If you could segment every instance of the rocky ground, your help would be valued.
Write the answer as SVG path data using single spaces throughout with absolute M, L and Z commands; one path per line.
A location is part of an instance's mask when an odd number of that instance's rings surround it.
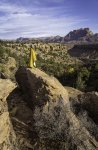
M 28 69 L 24 67 L 20 67 L 16 73 L 16 80 L 18 84 L 13 83 L 9 80 L 5 79 L 0 79 L 0 150 L 97 150 L 98 148 L 98 117 L 98 92 L 83 93 L 82 92 L 69 87 L 63 87 L 58 81 L 58 80 L 53 77 L 48 76 L 47 74 L 42 71 L 38 69 Z

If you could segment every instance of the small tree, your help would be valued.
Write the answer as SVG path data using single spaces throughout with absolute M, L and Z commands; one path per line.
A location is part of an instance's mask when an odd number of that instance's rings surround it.
M 83 81 L 81 71 L 78 75 L 76 83 L 76 88 L 80 90 L 83 90 L 85 87 L 85 81 Z
M 86 86 L 87 86 L 87 83 L 86 82 L 88 81 L 90 74 L 89 70 L 85 67 L 81 68 L 83 69 L 78 70 L 79 73 L 77 74 L 76 87 L 78 89 L 84 91 Z

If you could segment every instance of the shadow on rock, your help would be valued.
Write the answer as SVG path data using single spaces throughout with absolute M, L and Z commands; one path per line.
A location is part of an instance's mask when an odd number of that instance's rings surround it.
M 37 135 L 34 128 L 34 124 L 33 113 L 32 111 L 26 104 L 23 100 L 23 95 L 22 95 L 20 90 L 17 88 L 15 88 L 9 95 L 7 98 L 8 108 L 8 109 L 10 116 L 11 121 L 15 132 L 17 137 L 17 141 L 21 148 L 21 150 L 29 150 L 34 148 L 34 144 L 35 144 L 37 139 Z

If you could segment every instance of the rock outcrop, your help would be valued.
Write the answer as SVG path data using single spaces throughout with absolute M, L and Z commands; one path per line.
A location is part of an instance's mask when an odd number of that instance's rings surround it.
M 60 84 L 58 80 L 53 77 L 48 76 L 47 74 L 40 70 L 36 68 L 30 69 L 24 67 L 20 67 L 16 73 L 16 79 L 18 83 L 18 87 L 13 83 L 9 80 L 4 79 L 0 79 L 0 150 L 52 150 L 98 150 L 98 131 L 97 122 L 94 117 L 98 115 L 97 106 L 97 93 L 88 93 L 86 94 L 72 88 L 64 87 Z
M 35 105 L 36 106 L 43 106 L 47 105 L 48 106 L 50 102 L 52 104 L 50 105 L 55 105 L 55 102 L 56 104 L 58 98 L 62 96 L 62 97 L 64 100 L 64 104 L 68 103 L 68 94 L 66 90 L 59 82 L 56 78 L 52 77 L 50 77 L 45 73 L 36 68 L 34 69 L 28 69 L 24 67 L 20 67 L 18 71 L 16 73 L 16 81 L 17 81 L 19 85 L 21 90 L 22 90 L 25 95 L 26 102 L 30 103 L 30 107 L 31 105 L 33 109 Z
M 90 65 L 90 62 L 92 62 L 91 60 L 94 60 L 94 58 L 96 63 L 97 62 L 96 59 L 98 56 L 98 45 L 96 44 L 83 44 L 85 45 L 81 44 L 83 45 L 76 45 L 72 48 L 68 50 L 68 52 L 70 55 L 70 56 L 78 58 L 82 60 L 86 60 L 84 61 L 87 65 L 88 61 Z M 93 62 L 94 63 L 94 61 Z
M 65 36 L 64 41 L 68 42 L 69 41 L 73 41 L 82 40 L 82 38 L 92 36 L 93 35 L 92 30 L 91 32 L 89 28 L 80 28 L 82 29 L 74 30 L 70 32 Z
M 17 89 L 14 83 L 13 83 L 9 80 L 0 79 L 0 150 L 29 150 L 33 149 L 36 142 L 36 135 L 32 125 L 34 120 L 33 119 L 33 114 L 32 110 L 29 109 L 31 108 L 28 108 L 23 100 L 21 92 Z
M 19 150 L 18 145 L 16 140 L 16 136 L 14 131 L 13 128 L 12 124 L 10 120 L 8 109 L 8 107 L 6 99 L 9 94 L 15 86 L 10 80 L 4 80 L 0 79 L 0 150 Z
M 32 109 L 34 122 L 33 127 L 35 128 L 36 134 L 38 138 L 38 141 L 40 141 L 41 147 L 39 148 L 46 149 L 54 149 L 52 150 L 58 149 L 63 150 L 68 149 L 66 150 L 72 149 L 72 150 L 76 149 L 83 150 L 94 150 L 98 149 L 98 144 L 96 140 L 97 138 L 94 131 L 94 134 L 92 134 L 93 129 L 97 129 L 96 124 L 94 124 L 93 120 L 92 122 L 88 115 L 82 117 L 78 114 L 83 114 L 82 112 L 86 112 L 86 110 L 81 107 L 81 110 L 80 107 L 77 114 L 76 105 L 77 107 L 78 103 L 77 100 L 75 105 L 71 105 L 71 99 L 69 102 L 68 94 L 65 88 L 63 88 L 61 84 L 54 78 L 49 76 L 43 72 L 36 68 L 37 69 L 28 69 L 24 67 L 20 67 L 16 74 L 16 79 L 22 92 L 24 95 L 24 99 L 28 106 Z M 88 125 L 86 120 L 89 120 L 90 123 L 88 127 Z

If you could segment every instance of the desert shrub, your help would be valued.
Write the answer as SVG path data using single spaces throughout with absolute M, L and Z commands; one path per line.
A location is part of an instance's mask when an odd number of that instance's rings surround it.
M 6 51 L 5 48 L 4 49 L 1 45 L 0 48 L 0 58 L 3 58 Z
M 50 45 L 50 50 L 53 51 L 53 46 Z
M 81 78 L 83 77 L 81 72 L 79 72 L 76 83 L 76 88 L 80 90 L 84 90 L 86 86 L 85 81 Z
M 39 110 L 41 109 L 37 107 L 35 110 L 34 116 L 35 122 L 35 127 L 37 130 L 38 134 L 41 139 L 46 139 L 53 140 L 53 139 L 57 141 L 57 140 L 60 141 L 66 141 L 68 133 L 68 127 L 69 125 L 66 119 L 65 107 L 64 106 L 60 97 L 59 99 L 58 97 L 57 104 L 55 107 L 51 104 L 51 102 L 49 102 L 50 104 L 49 105 L 49 109 L 48 107 L 42 111 Z
M 18 57 L 16 53 L 14 53 L 16 52 L 12 53 L 11 52 L 10 57 L 16 58 L 15 59 L 17 63 L 19 57 Z
M 90 134 L 96 138 L 97 141 L 98 139 L 98 128 L 97 124 L 93 121 L 93 117 L 92 119 L 91 117 L 87 111 L 88 110 L 85 110 L 81 102 L 81 100 L 77 100 L 77 97 L 76 99 L 74 98 L 70 98 L 70 107 L 73 112 L 78 118 L 81 122 L 81 125 L 85 127 L 90 133 Z M 84 98 L 83 99 L 84 101 Z
M 16 46 L 14 45 L 12 45 L 13 50 Z
M 1 64 L 0 65 L 0 72 L 1 72 L 5 73 L 5 69 L 6 70 L 4 66 Z
M 28 57 L 26 56 L 22 56 L 20 55 L 18 59 L 18 66 L 27 66 L 28 64 Z
M 62 75 L 57 77 L 64 87 L 65 86 L 75 87 L 77 74 L 76 72 L 71 72 L 73 73 L 68 72 L 64 72 Z
M 62 65 L 59 63 L 54 62 L 52 61 L 48 61 L 50 62 L 46 62 L 46 64 L 44 66 L 44 71 L 46 71 L 46 73 L 50 74 L 48 75 L 52 75 L 56 77 L 57 77 L 62 75 L 64 71 L 63 65 Z
M 95 67 L 95 71 L 98 71 L 98 64 L 96 64 Z
M 39 49 L 38 47 L 39 51 L 42 51 L 42 48 L 39 47 Z
M 89 80 L 90 73 L 88 69 L 85 67 L 84 67 L 80 69 L 77 74 L 76 87 L 78 89 L 84 91 L 87 85 L 87 81 Z

